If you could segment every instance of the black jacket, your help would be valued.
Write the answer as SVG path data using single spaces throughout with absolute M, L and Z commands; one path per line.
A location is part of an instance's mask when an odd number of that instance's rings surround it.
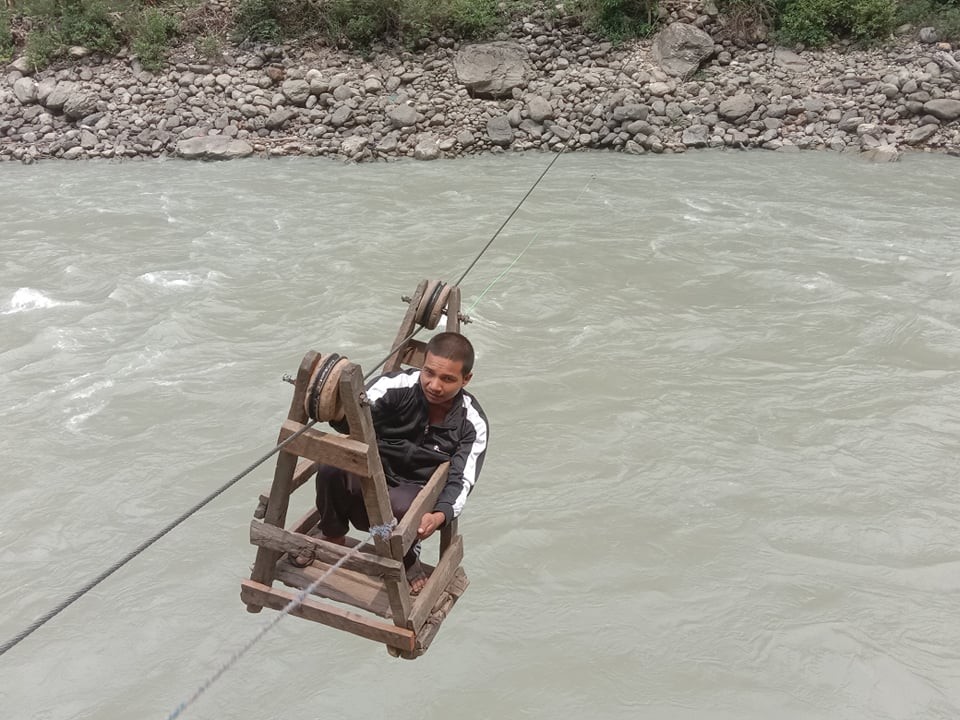
M 447 481 L 438 498 L 434 511 L 443 513 L 447 523 L 459 515 L 480 473 L 487 445 L 488 427 L 486 416 L 474 397 L 462 389 L 442 424 L 430 426 L 428 403 L 420 385 L 420 371 L 415 368 L 381 376 L 367 388 L 381 460 L 388 485 L 412 482 L 424 486 L 438 465 L 449 460 L 450 467 Z

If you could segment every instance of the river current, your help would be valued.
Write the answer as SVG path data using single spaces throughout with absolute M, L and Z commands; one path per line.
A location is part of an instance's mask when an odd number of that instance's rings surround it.
M 285 618 L 186 711 L 185 718 L 637 718 L 693 720 L 955 720 L 960 714 L 960 164 L 953 158 L 913 155 L 894 165 L 870 165 L 846 155 L 702 152 L 678 156 L 567 155 L 562 156 L 462 283 L 478 357 L 472 388 L 491 420 L 488 460 L 461 521 L 470 587 L 425 657 L 412 662 L 391 659 L 380 645 L 295 618 Z M 202 163 L 87 163 L 0 167 L 0 451 L 4 465 L 0 511 L 0 642 L 12 637 L 270 448 L 288 409 L 291 387 L 281 381 L 309 349 L 345 354 L 368 369 L 386 355 L 410 295 L 421 278 L 457 279 L 551 160 L 544 154 L 352 166 L 311 159 Z M 272 477 L 272 459 L 0 657 L 0 708 L 12 720 L 120 720 L 165 717 L 274 616 L 247 614 L 238 593 L 255 555 L 246 535 L 253 510 Z

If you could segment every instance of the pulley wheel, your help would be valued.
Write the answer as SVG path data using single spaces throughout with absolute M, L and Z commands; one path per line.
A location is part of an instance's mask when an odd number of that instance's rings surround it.
M 446 306 L 451 287 L 439 280 L 430 280 L 418 306 L 416 322 L 429 329 L 435 329 Z
M 349 362 L 348 358 L 333 353 L 328 355 L 322 355 L 313 372 L 307 387 L 304 404 L 307 415 L 312 419 L 322 422 L 337 421 L 342 420 L 345 415 L 339 396 L 339 382 L 342 371 Z

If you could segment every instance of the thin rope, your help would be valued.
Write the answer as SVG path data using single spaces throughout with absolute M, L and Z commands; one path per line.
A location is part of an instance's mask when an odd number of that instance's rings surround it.
M 367 538 L 349 551 L 312 583 L 303 589 L 271 620 L 231 655 L 206 681 L 201 684 L 193 694 L 183 701 L 170 714 L 166 720 L 175 720 L 206 691 L 247 652 L 287 615 L 302 604 L 315 589 L 329 576 L 338 569 L 351 557 L 357 553 L 374 537 L 388 538 L 396 526 L 395 517 L 390 524 L 371 527 Z
M 311 425 L 307 425 L 296 432 L 196 504 L 177 518 L 73 593 L 58 605 L 36 620 L 17 635 L 0 646 L 0 657 L 5 653 L 56 616 L 85 594 L 98 585 L 205 506 L 231 487 L 270 457 L 307 430 Z

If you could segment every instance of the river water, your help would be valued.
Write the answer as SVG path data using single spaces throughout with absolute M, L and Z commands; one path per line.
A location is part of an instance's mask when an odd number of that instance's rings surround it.
M 954 719 L 960 715 L 960 248 L 960 162 L 945 157 L 911 156 L 896 165 L 868 165 L 846 155 L 703 152 L 667 158 L 591 154 L 563 156 L 462 284 L 479 355 L 472 388 L 492 420 L 488 461 L 462 521 L 471 586 L 426 656 L 413 663 L 391 659 L 380 645 L 294 618 L 285 618 L 184 713 L 186 718 L 407 718 Z M 446 162 L 347 166 L 315 159 L 5 166 L 0 173 L 0 449 L 4 464 L 0 532 L 0 641 L 10 638 L 269 449 L 289 405 L 290 386 L 280 381 L 309 349 L 340 352 L 369 368 L 387 352 L 409 295 L 422 277 L 457 278 L 546 166 L 549 157 L 529 154 Z M 248 615 L 238 597 L 254 555 L 246 533 L 258 494 L 270 485 L 271 459 L 0 658 L 0 705 L 4 719 L 163 719 L 275 615 Z

